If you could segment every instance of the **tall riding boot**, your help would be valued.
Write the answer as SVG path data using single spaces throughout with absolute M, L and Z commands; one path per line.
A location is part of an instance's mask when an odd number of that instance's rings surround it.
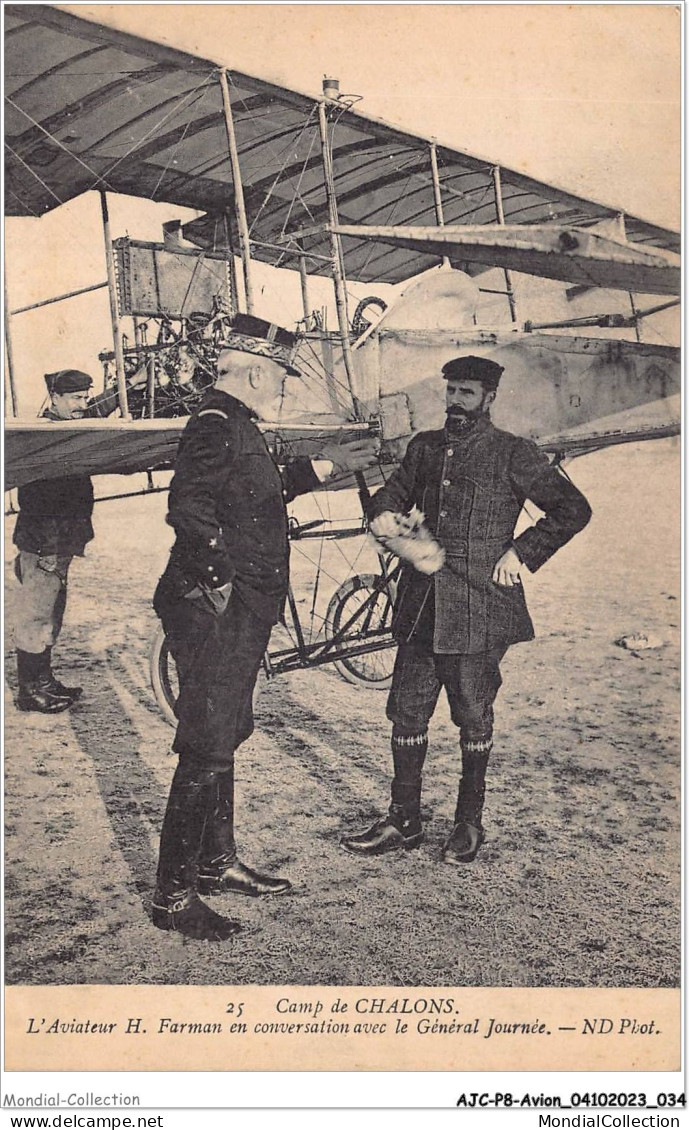
M 52 685 L 49 677 L 46 673 L 45 653 L 33 653 L 17 649 L 17 664 L 18 692 L 16 704 L 20 711 L 34 711 L 47 714 L 54 714 L 68 709 L 74 700 L 71 696 L 59 693 Z
M 192 938 L 224 941 L 240 929 L 239 924 L 217 914 L 198 898 L 196 890 L 196 870 L 209 804 L 209 796 L 215 787 L 217 774 L 194 764 L 188 765 L 180 761 L 173 779 L 161 833 L 160 850 L 156 889 L 152 910 L 152 921 L 158 928 L 176 931 Z
M 212 789 L 199 862 L 197 888 L 201 894 L 208 895 L 227 893 L 239 893 L 255 897 L 266 894 L 281 894 L 291 889 L 291 883 L 286 879 L 262 875 L 238 860 L 234 834 L 234 769 L 219 774 Z
M 420 816 L 420 807 L 422 783 L 422 771 L 428 747 L 427 731 L 411 733 L 394 726 L 392 737 L 392 747 L 394 774 L 391 789 L 391 803 L 386 817 L 374 823 L 371 827 L 361 834 L 341 839 L 341 846 L 350 853 L 366 856 L 382 854 L 399 850 L 416 848 L 422 841 L 423 833 Z
M 469 863 L 473 861 L 484 839 L 484 832 L 482 824 L 482 815 L 485 796 L 485 778 L 490 753 L 492 749 L 492 739 L 489 737 L 481 740 L 462 740 L 462 776 L 459 787 L 454 827 L 441 853 L 442 861 L 451 864 Z
M 57 679 L 52 670 L 52 648 L 48 646 L 43 653 L 44 671 L 48 684 L 52 693 L 64 697 L 68 697 L 75 701 L 82 695 L 83 689 L 81 686 L 67 686 L 63 684 Z

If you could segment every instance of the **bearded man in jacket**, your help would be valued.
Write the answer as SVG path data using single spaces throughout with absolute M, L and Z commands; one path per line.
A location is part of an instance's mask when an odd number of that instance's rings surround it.
M 365 857 L 417 847 L 424 837 L 420 813 L 423 768 L 428 746 L 428 726 L 443 686 L 448 698 L 452 720 L 459 730 L 462 768 L 452 831 L 440 854 L 443 862 L 454 865 L 472 862 L 484 839 L 482 818 L 487 768 L 493 744 L 493 705 L 501 684 L 500 663 L 509 646 L 535 636 L 520 578 L 524 567 L 534 572 L 589 522 L 591 511 L 585 498 L 532 442 L 492 426 L 489 413 L 504 369 L 489 358 L 466 356 L 448 362 L 441 372 L 447 383 L 445 428 L 414 435 L 398 470 L 372 499 L 369 510 L 370 530 L 383 541 L 399 532 L 399 518 L 416 505 L 441 547 L 444 563 L 431 577 L 415 570 L 411 564 L 403 564 L 393 616 L 393 632 L 399 644 L 386 713 L 392 724 L 393 781 L 388 815 L 361 834 L 342 838 L 341 844 L 348 852 Z M 516 522 L 527 499 L 543 511 L 544 517 L 515 537 Z

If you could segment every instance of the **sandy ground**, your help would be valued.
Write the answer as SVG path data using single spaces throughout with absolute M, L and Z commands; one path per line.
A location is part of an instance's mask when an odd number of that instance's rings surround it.
M 213 904 L 242 920 L 243 932 L 222 947 L 157 932 L 149 920 L 159 830 L 174 762 L 169 752 L 172 734 L 148 686 L 147 653 L 156 622 L 149 601 L 169 545 L 164 495 L 99 504 L 96 541 L 73 569 L 67 618 L 55 662 L 63 678 L 85 684 L 82 703 L 54 719 L 15 711 L 11 630 L 6 639 L 6 976 L 9 983 L 225 983 L 528 986 L 671 986 L 679 983 L 680 930 L 679 547 L 679 448 L 673 440 L 621 447 L 578 459 L 568 468 L 595 508 L 591 526 L 526 584 L 538 638 L 507 653 L 496 713 L 496 741 L 485 816 L 488 840 L 474 865 L 458 870 L 436 862 L 454 808 L 459 760 L 456 736 L 443 701 L 433 721 L 424 796 L 427 839 L 417 852 L 361 863 L 337 847 L 340 834 L 363 827 L 388 805 L 390 736 L 381 692 L 350 685 L 331 666 L 281 676 L 264 685 L 257 702 L 257 731 L 238 756 L 238 838 L 245 861 L 291 877 L 295 893 L 272 901 L 226 897 Z M 325 544 L 316 608 L 320 613 L 348 569 L 343 553 L 365 572 L 376 561 L 361 540 Z M 306 619 L 313 600 L 314 572 L 301 554 L 318 555 L 319 542 L 293 545 L 293 583 Z M 329 504 L 339 515 L 356 515 L 356 499 L 342 494 L 299 503 L 302 518 Z M 640 632 L 656 635 L 663 646 L 631 653 L 613 641 Z M 7 621 L 10 626 L 16 583 L 7 567 Z

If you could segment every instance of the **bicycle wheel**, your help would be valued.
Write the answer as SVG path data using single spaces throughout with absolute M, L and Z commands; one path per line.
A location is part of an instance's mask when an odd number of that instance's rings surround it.
M 149 664 L 151 684 L 156 700 L 167 721 L 172 725 L 177 726 L 177 720 L 174 709 L 178 694 L 178 689 L 176 667 L 169 650 L 166 636 L 161 626 L 156 633 L 152 642 L 149 655 Z
M 349 578 L 338 588 L 330 602 L 326 615 L 325 631 L 327 639 L 334 639 L 344 629 L 340 644 L 343 648 L 368 642 L 385 642 L 385 648 L 334 660 L 333 665 L 342 677 L 356 685 L 385 690 L 391 686 L 395 655 L 394 646 L 390 632 L 394 594 L 392 583 L 378 592 L 381 577 L 373 574 L 361 574 Z M 349 627 L 348 622 L 356 617 Z M 337 648 L 332 654 L 338 655 Z
M 149 654 L 149 663 L 150 679 L 155 698 L 164 716 L 169 723 L 176 727 L 178 721 L 175 710 L 179 689 L 175 662 L 170 653 L 166 636 L 161 626 L 156 633 L 152 641 Z M 265 684 L 264 671 L 262 667 L 258 672 L 254 694 L 254 702 Z

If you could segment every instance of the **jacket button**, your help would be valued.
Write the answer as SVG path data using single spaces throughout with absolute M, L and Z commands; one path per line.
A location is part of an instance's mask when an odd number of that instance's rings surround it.
M 446 518 L 448 513 L 447 510 L 441 510 L 438 515 L 442 518 Z
M 454 449 L 450 448 L 447 451 L 447 455 L 449 456 L 453 456 L 454 452 Z
M 449 479 L 445 479 L 444 481 L 443 479 L 443 486 L 447 487 L 451 485 L 451 481 Z

